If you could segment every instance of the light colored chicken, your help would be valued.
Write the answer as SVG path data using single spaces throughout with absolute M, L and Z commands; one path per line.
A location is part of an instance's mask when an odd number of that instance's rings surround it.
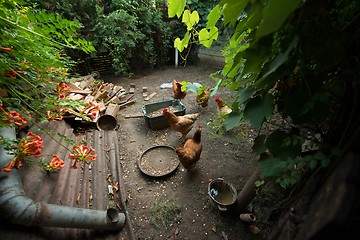
M 187 114 L 182 116 L 178 116 L 174 113 L 166 108 L 163 108 L 163 115 L 167 120 L 169 123 L 172 130 L 178 132 L 182 134 L 181 139 L 183 139 L 184 140 L 186 136 L 191 130 L 195 121 L 197 120 L 200 114 L 198 113 L 191 114 Z
M 181 88 L 182 87 L 181 83 L 175 80 L 173 80 L 172 86 L 173 94 L 173 98 L 176 99 L 184 99 L 187 93 L 186 91 L 182 91 Z
M 215 96 L 215 100 L 217 104 L 219 112 L 223 114 L 228 114 L 232 112 L 232 109 L 227 106 L 220 97 L 221 96 Z
M 182 165 L 185 169 L 190 170 L 194 168 L 196 164 L 200 159 L 201 154 L 203 146 L 202 142 L 201 141 L 201 135 L 202 129 L 201 125 L 199 125 L 192 138 L 187 140 L 185 143 L 183 147 L 175 147 L 175 150 L 179 158 L 179 160 Z

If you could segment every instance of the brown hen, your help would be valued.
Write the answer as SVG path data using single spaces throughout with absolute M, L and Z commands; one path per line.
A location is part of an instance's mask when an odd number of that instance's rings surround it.
M 180 147 L 175 147 L 175 150 L 179 158 L 179 160 L 182 165 L 185 169 L 189 170 L 193 169 L 198 161 L 199 161 L 203 146 L 201 140 L 201 133 L 202 129 L 201 125 L 199 125 L 192 138 L 187 140 L 182 148 Z
M 171 111 L 170 112 L 167 108 L 163 108 L 163 115 L 167 120 L 172 130 L 178 132 L 182 134 L 181 139 L 183 139 L 184 140 L 186 136 L 191 130 L 195 121 L 196 121 L 200 114 L 198 113 L 191 114 L 187 114 L 182 116 L 178 116 Z
M 196 97 L 196 101 L 198 105 L 203 106 L 201 107 L 206 108 L 208 107 L 208 103 L 210 95 L 209 91 L 207 89 L 202 92 L 202 93 L 197 95 Z
M 176 99 L 184 99 L 187 93 L 186 91 L 182 91 L 181 88 L 182 87 L 181 83 L 175 80 L 174 79 L 172 84 L 173 94 L 173 98 Z
M 218 110 L 220 113 L 224 114 L 228 114 L 232 112 L 232 109 L 227 106 L 220 97 L 221 96 L 215 96 L 215 100 L 217 104 Z

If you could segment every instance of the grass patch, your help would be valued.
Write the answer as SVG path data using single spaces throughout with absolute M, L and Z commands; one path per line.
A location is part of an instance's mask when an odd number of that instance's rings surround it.
M 151 212 L 150 222 L 158 228 L 162 227 L 160 226 L 162 225 L 166 227 L 176 222 L 176 221 L 180 220 L 181 216 L 181 206 L 175 203 L 174 201 L 170 200 L 164 200 L 166 201 L 159 202 L 155 202 L 152 207 Z

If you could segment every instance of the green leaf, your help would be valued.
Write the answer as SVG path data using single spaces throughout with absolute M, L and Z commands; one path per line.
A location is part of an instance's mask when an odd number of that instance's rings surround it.
M 182 42 L 182 44 L 184 47 L 185 48 L 189 47 L 188 46 L 188 42 L 189 44 L 190 38 L 191 36 L 189 32 L 186 32 L 184 36 L 184 37 L 181 42 Z
M 214 27 L 209 28 L 210 30 L 209 34 L 210 38 L 210 40 L 217 40 L 218 36 L 218 28 L 214 26 Z
M 210 48 L 211 44 L 211 41 L 209 41 L 209 33 L 207 29 L 204 28 L 200 30 L 199 35 L 199 42 L 203 45 L 208 48 Z
M 240 0 L 242 1 L 236 0 L 223 0 L 219 3 L 223 6 L 224 24 L 225 25 L 229 23 L 232 25 L 234 25 L 243 11 L 247 5 L 249 1 L 247 0 Z
M 263 10 L 263 19 L 256 33 L 256 39 L 259 39 L 263 37 L 280 29 L 282 25 L 291 14 L 300 4 L 304 0 L 269 0 L 267 6 Z
M 221 86 L 222 80 L 220 79 L 217 83 L 210 91 L 210 96 L 212 97 L 216 95 L 218 91 L 220 84 Z
M 187 23 L 190 22 L 190 10 L 185 10 L 183 13 L 182 17 L 182 21 L 183 23 Z
M 318 161 L 316 159 L 312 158 L 309 163 L 309 166 L 311 169 L 315 169 L 317 167 L 318 163 Z
M 202 86 L 201 84 L 194 82 L 196 83 L 187 83 L 186 86 L 186 90 L 189 91 L 193 92 L 197 94 L 199 90 Z
M 227 131 L 231 130 L 232 129 L 238 125 L 239 125 L 240 122 L 243 116 L 244 115 L 240 112 L 238 112 L 232 111 L 225 120 L 225 127 Z
M 256 29 L 261 21 L 262 19 L 262 9 L 260 6 L 260 4 L 256 4 L 258 5 L 252 6 L 252 10 L 250 14 L 245 18 L 240 21 L 239 22 L 236 27 L 236 31 L 238 32 L 242 32 L 249 29 Z
M 190 10 L 185 10 L 183 14 L 182 21 L 183 22 L 187 25 L 187 30 L 190 31 L 193 27 L 195 24 L 199 22 L 199 15 L 197 11 L 193 11 L 191 14 Z
M 276 130 L 270 134 L 267 139 L 265 143 L 270 152 L 273 156 L 284 160 L 288 160 L 290 158 L 295 159 L 301 152 L 302 141 L 296 141 L 297 137 L 297 136 L 291 134 L 281 130 Z
M 273 108 L 273 97 L 271 94 L 265 93 L 264 95 L 260 96 L 258 96 L 250 100 L 246 105 L 244 111 L 244 117 L 252 123 L 255 128 L 260 129 L 261 126 L 266 117 L 270 116 L 272 114 Z
M 299 40 L 299 36 L 295 36 L 292 40 L 287 49 L 284 53 L 280 53 L 271 63 L 269 67 L 269 70 L 264 74 L 263 78 L 267 77 L 269 75 L 274 72 L 284 63 L 285 63 L 288 58 L 289 54 L 296 46 Z
M 267 158 L 269 159 L 259 160 L 259 162 L 261 169 L 261 173 L 262 177 L 275 176 L 276 176 L 283 171 L 286 166 L 286 162 L 281 160 L 277 158 Z
M 254 91 L 251 87 L 245 87 L 245 88 L 238 90 L 237 98 L 237 102 L 239 102 L 241 104 L 246 102 L 252 95 Z
M 186 5 L 186 0 L 168 0 L 168 16 L 169 18 L 173 18 L 176 14 L 179 19 Z
M 181 42 L 180 38 L 176 38 L 174 42 L 174 47 L 177 48 L 181 53 L 184 49 L 184 46 L 182 40 Z
M 221 15 L 220 5 L 216 5 L 209 13 L 207 17 L 208 22 L 207 20 L 206 26 L 207 28 L 211 28 L 211 27 L 215 26 L 219 19 Z
M 200 20 L 199 15 L 197 11 L 193 11 L 190 16 L 190 23 L 193 25 L 197 24 L 199 21 Z
M 267 148 L 265 144 L 266 136 L 267 135 L 259 135 L 255 138 L 254 143 L 252 147 L 253 152 L 259 154 L 263 153 Z

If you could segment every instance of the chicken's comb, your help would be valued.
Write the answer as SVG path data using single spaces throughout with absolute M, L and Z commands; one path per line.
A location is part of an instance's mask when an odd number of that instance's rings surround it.
M 199 123 L 198 128 L 201 129 L 202 127 L 201 123 L 200 125 Z
M 220 99 L 220 96 L 218 95 L 216 96 L 215 96 L 214 100 L 215 98 L 215 102 L 216 101 Z
M 167 108 L 163 108 L 162 112 L 164 113 L 162 114 L 167 113 L 168 113 L 168 109 Z

